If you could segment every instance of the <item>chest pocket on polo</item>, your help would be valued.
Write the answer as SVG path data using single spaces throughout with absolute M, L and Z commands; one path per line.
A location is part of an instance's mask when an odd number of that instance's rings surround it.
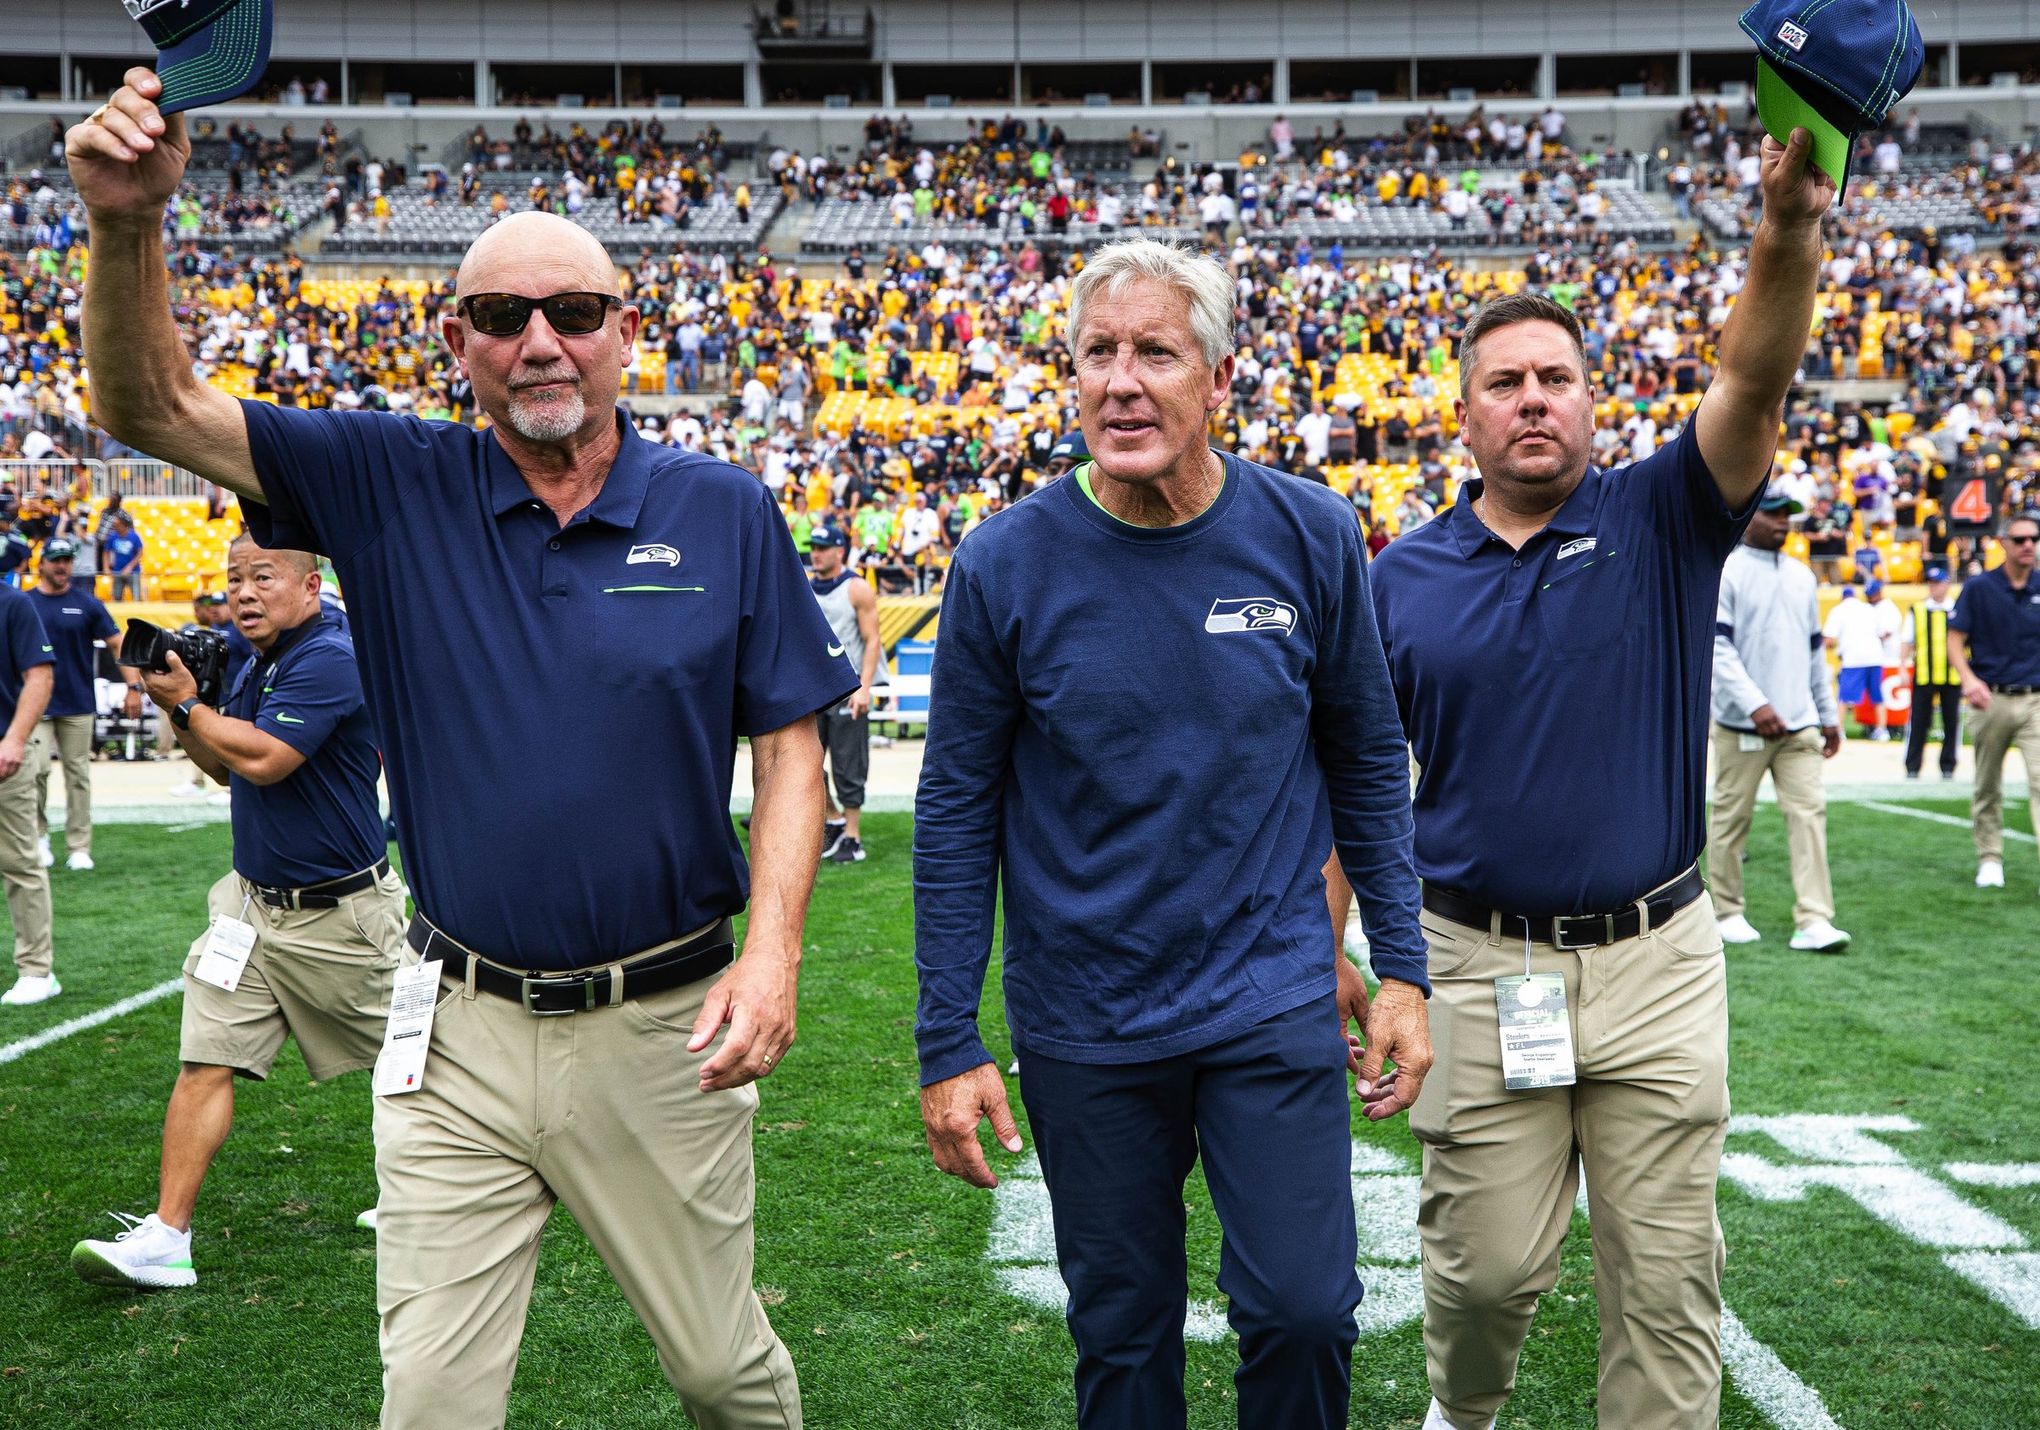
M 1633 626 L 1632 596 L 1636 563 L 1629 554 L 1617 548 L 1603 547 L 1555 564 L 1534 595 L 1547 653 L 1558 659 L 1580 659 L 1605 654 L 1621 643 Z
M 715 670 L 724 634 L 716 600 L 695 581 L 661 578 L 616 580 L 594 588 L 586 603 L 586 654 L 594 679 L 604 684 L 629 689 L 666 691 L 696 687 Z

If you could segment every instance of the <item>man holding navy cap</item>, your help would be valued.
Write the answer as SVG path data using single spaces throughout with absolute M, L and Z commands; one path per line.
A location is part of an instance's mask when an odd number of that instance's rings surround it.
M 1773 461 L 1785 400 L 1807 340 L 1834 178 L 1813 166 L 1814 136 L 1801 127 L 1761 145 L 1762 220 L 1751 239 L 1748 278 L 1720 335 L 1717 372 L 1689 424 L 1648 458 L 1611 473 L 1592 466 L 1593 396 L 1577 319 L 1534 292 L 1493 299 L 1470 318 L 1460 340 L 1459 425 L 1480 472 L 1448 514 L 1382 552 L 1371 581 L 1391 674 L 1421 774 L 1416 794 L 1416 863 L 1423 880 L 1438 1063 L 1410 1117 L 1425 1152 L 1420 1214 L 1432 1430 L 1488 1427 L 1508 1399 L 1539 1296 L 1554 1284 L 1584 1162 L 1602 1316 L 1598 1417 L 1611 1430 L 1697 1430 L 1719 1417 L 1722 1242 L 1715 1214 L 1716 1175 L 1728 1118 L 1726 992 L 1721 940 L 1696 867 L 1705 834 L 1705 749 L 1718 586 Z M 1857 23 L 1839 32 L 1820 20 L 1802 58 L 1816 69 L 1838 46 L 1859 43 L 1866 4 L 1835 0 Z M 1393 1095 L 1397 1079 L 1383 1079 L 1362 1101 Z
M 465 255 L 441 332 L 493 424 L 486 431 L 386 414 L 315 412 L 237 401 L 195 379 L 170 316 L 159 217 L 190 156 L 183 119 L 158 110 L 163 81 L 134 68 L 107 107 L 67 135 L 70 169 L 93 224 L 94 268 L 83 317 L 97 419 L 111 434 L 235 490 L 258 540 L 330 555 L 342 583 L 417 909 L 407 943 L 440 982 L 423 986 L 423 1067 L 381 1083 L 375 1118 L 380 1210 L 377 1270 L 387 1427 L 501 1427 L 544 1225 L 555 1202 L 567 1202 L 649 1331 L 668 1379 L 699 1426 L 795 1428 L 802 1417 L 794 1369 L 753 1290 L 753 1085 L 793 1044 L 801 933 L 821 828 L 821 759 L 812 716 L 855 689 L 766 487 L 736 466 L 644 442 L 614 406 L 640 315 L 615 297 L 616 268 L 588 231 L 550 214 L 518 214 L 489 229 Z M 750 869 L 727 816 L 736 741 L 751 737 L 755 790 Z M 731 922 L 749 898 L 748 930 L 733 965 Z M 657 730 L 652 746 L 616 734 Z

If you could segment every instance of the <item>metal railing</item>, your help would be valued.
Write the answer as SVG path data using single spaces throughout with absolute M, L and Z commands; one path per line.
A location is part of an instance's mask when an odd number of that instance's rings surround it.
M 12 487 L 18 496 L 24 498 L 53 490 L 68 494 L 73 488 L 81 472 L 88 474 L 91 490 L 106 491 L 104 464 L 94 459 L 13 458 L 0 460 L 0 482 Z
M 70 491 L 81 472 L 88 476 L 90 489 L 97 494 L 117 493 L 138 497 L 207 497 L 215 486 L 199 475 L 157 459 L 141 457 L 124 457 L 105 459 L 0 459 L 0 481 L 11 485 L 21 497 L 48 490 Z

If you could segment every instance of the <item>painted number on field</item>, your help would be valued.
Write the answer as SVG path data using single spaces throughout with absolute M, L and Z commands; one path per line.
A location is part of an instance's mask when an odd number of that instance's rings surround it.
M 1919 1126 L 1903 1116 L 1735 1116 L 1730 1132 L 1765 1136 L 1787 1155 L 1777 1161 L 1740 1149 L 1723 1154 L 1722 1178 L 1762 1201 L 1797 1201 L 1822 1188 L 1846 1196 L 1892 1230 L 1938 1250 L 1946 1268 L 1967 1280 L 2030 1329 L 2040 1330 L 2040 1259 L 2017 1229 L 1965 1199 L 1952 1184 L 1976 1187 L 2040 1187 L 2040 1163 L 1949 1163 L 1935 1174 L 1907 1163 L 1881 1136 L 1917 1131 Z M 1393 1331 L 1422 1317 L 1417 1218 L 1419 1175 L 1393 1153 L 1356 1140 L 1352 1160 L 1360 1275 L 1367 1291 L 1358 1315 L 1362 1337 Z M 1001 1284 L 1015 1298 L 1048 1312 L 1063 1313 L 1068 1294 L 1056 1265 L 1050 1204 L 1037 1159 L 1031 1153 L 999 1182 L 987 1258 Z M 1780 1430 L 1843 1430 L 1817 1394 L 1724 1307 L 1723 1358 L 1734 1384 Z M 1222 1304 L 1192 1297 L 1184 1331 L 1191 1341 L 1217 1342 L 1230 1333 Z M 1579 1210 L 1589 1210 L 1584 1186 Z

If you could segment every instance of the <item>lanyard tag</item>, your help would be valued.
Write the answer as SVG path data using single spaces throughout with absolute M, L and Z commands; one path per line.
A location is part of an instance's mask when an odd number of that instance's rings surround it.
M 1762 736 L 1752 733 L 1742 733 L 1738 732 L 1738 749 L 1740 753 L 1758 753 L 1764 749 L 1766 743 Z
M 1495 980 L 1504 1087 L 1513 1091 L 1573 1085 L 1577 1079 L 1563 975 L 1554 973 L 1508 976 Z
M 255 944 L 257 933 L 255 927 L 239 918 L 220 916 L 213 923 L 193 974 L 197 979 L 230 992 L 235 991 Z
M 438 995 L 441 961 L 436 959 L 397 969 L 394 977 L 390 1014 L 382 1047 L 372 1075 L 372 1094 L 380 1097 L 414 1092 L 422 1088 L 433 1020 Z

